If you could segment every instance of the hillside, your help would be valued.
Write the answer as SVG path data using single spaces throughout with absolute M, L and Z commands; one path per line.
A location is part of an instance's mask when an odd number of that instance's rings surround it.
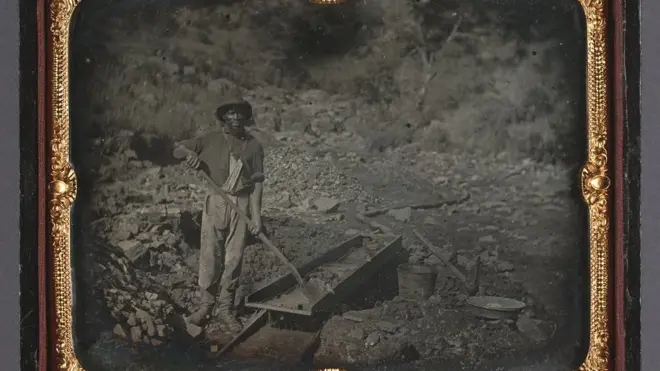
M 460 7 L 450 1 L 409 3 L 402 0 L 356 3 L 334 8 L 284 0 L 244 3 L 227 1 L 215 5 L 179 6 L 147 6 L 129 9 L 132 15 L 120 18 L 122 3 L 88 11 L 83 3 L 78 23 L 84 32 L 74 34 L 73 74 L 86 82 L 74 89 L 80 101 L 88 102 L 74 112 L 92 127 L 116 127 L 149 131 L 175 138 L 187 136 L 210 122 L 209 113 L 226 90 L 261 90 L 256 119 L 260 127 L 276 130 L 305 130 L 309 112 L 301 112 L 300 104 L 318 104 L 306 91 L 320 90 L 352 104 L 333 108 L 332 112 L 311 112 L 322 115 L 325 127 L 310 130 L 319 136 L 327 131 L 346 131 L 366 135 L 368 148 L 378 151 L 413 143 L 424 149 L 468 151 L 491 155 L 504 153 L 541 160 L 574 163 L 583 155 L 578 151 L 584 129 L 581 98 L 584 86 L 581 69 L 573 67 L 583 62 L 583 44 L 573 15 L 565 9 L 544 9 L 537 3 L 522 9 L 476 2 Z M 534 18 L 533 11 L 547 10 L 548 23 Z

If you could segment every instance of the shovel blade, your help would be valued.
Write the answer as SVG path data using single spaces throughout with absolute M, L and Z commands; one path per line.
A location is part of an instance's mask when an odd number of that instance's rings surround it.
M 310 302 L 315 303 L 320 300 L 325 296 L 325 291 L 314 282 L 309 281 L 302 285 L 301 286 L 301 290 L 303 294 Z

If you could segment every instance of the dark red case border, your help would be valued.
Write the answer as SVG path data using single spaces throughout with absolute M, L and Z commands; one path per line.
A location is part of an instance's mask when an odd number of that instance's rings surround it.
M 46 126 L 47 103 L 46 96 L 48 89 L 46 77 L 48 73 L 46 65 L 47 53 L 47 19 L 48 9 L 46 0 L 38 0 L 36 9 L 37 27 L 37 62 L 38 70 L 37 77 L 38 81 L 37 130 L 38 167 L 37 171 L 38 179 L 37 201 L 38 225 L 38 253 L 38 282 L 39 304 L 38 312 L 39 324 L 39 342 L 37 366 L 39 371 L 48 371 L 49 361 L 48 356 L 54 342 L 54 336 L 48 328 L 48 305 L 50 292 L 47 281 L 50 276 L 47 268 L 50 264 L 46 257 L 47 245 L 47 211 L 46 188 L 47 184 L 46 167 L 46 148 L 48 144 L 46 138 Z

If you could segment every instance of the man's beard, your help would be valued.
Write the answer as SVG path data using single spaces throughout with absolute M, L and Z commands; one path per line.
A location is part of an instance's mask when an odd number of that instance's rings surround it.
M 241 136 L 245 134 L 245 129 L 244 125 L 240 125 L 234 126 L 230 124 L 228 124 L 226 125 L 228 133 L 234 136 Z

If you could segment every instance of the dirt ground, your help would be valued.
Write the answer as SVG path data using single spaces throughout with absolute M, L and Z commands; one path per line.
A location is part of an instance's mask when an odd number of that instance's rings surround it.
M 439 268 L 435 292 L 428 300 L 406 301 L 396 295 L 396 283 L 389 286 L 385 277 L 392 277 L 392 268 L 365 285 L 360 292 L 380 292 L 362 301 L 350 300 L 324 325 L 315 359 L 320 364 L 377 364 L 390 361 L 438 360 L 461 363 L 465 369 L 475 369 L 486 362 L 553 347 L 558 340 L 577 346 L 580 340 L 575 319 L 580 307 L 579 251 L 584 248 L 579 210 L 580 202 L 571 191 L 570 174 L 562 167 L 479 157 L 470 154 L 424 152 L 409 148 L 373 156 L 335 149 L 332 136 L 323 142 L 294 133 L 278 134 L 267 148 L 264 214 L 270 237 L 293 263 L 300 266 L 356 233 L 380 233 L 355 219 L 356 210 L 449 200 L 448 205 L 426 210 L 399 209 L 376 219 L 402 236 L 407 261 Z M 84 223 L 93 227 L 79 246 L 84 246 L 84 282 L 93 286 L 101 309 L 111 315 L 104 324 L 98 323 L 101 316 L 85 316 L 85 321 L 98 322 L 89 329 L 111 331 L 113 341 L 165 347 L 177 335 L 167 318 L 194 310 L 198 300 L 195 283 L 201 201 L 206 192 L 203 182 L 180 165 L 168 163 L 167 156 L 156 157 L 158 139 L 123 130 L 106 140 L 98 138 L 88 158 L 104 165 L 95 170 Z M 412 233 L 418 231 L 448 254 L 455 250 L 457 267 L 470 273 L 478 256 L 482 264 L 479 294 L 519 299 L 528 306 L 519 320 L 488 321 L 476 318 L 468 309 L 464 287 Z M 261 244 L 252 242 L 246 251 L 241 293 L 249 293 L 253 287 L 288 272 Z

